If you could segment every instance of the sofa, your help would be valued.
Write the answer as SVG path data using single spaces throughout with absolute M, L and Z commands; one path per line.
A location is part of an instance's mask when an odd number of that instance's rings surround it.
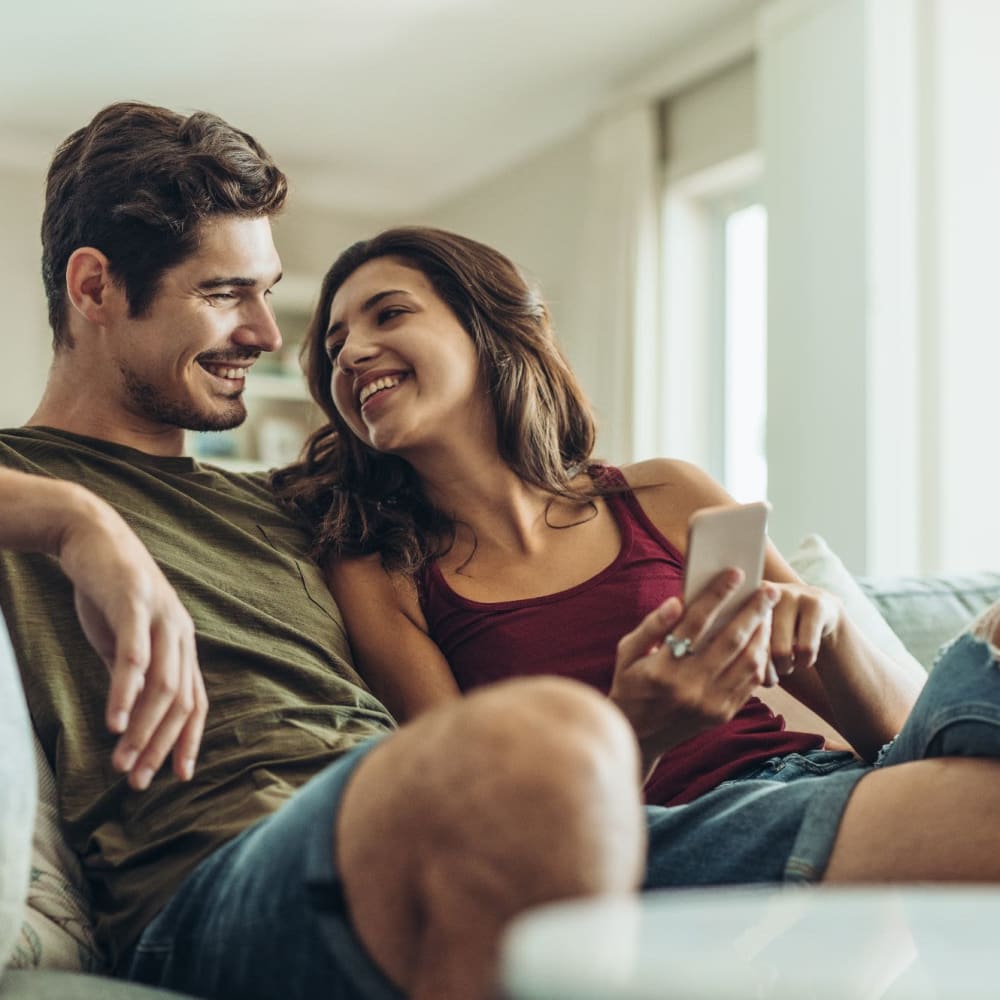
M 109 979 L 89 919 L 86 885 L 79 863 L 59 831 L 56 789 L 52 772 L 31 728 L 10 643 L 0 617 L 0 822 L 0 1000 L 106 1000 L 180 996 Z M 878 646 L 892 657 L 913 659 L 930 671 L 937 649 L 1000 597 L 1000 573 L 855 580 L 820 536 L 810 536 L 791 554 L 790 563 L 805 580 L 839 595 L 848 613 Z

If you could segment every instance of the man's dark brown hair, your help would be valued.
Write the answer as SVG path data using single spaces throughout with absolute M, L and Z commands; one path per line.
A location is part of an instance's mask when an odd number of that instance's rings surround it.
M 123 285 L 132 317 L 144 316 L 155 297 L 161 275 L 197 251 L 200 222 L 213 216 L 263 217 L 281 210 L 287 191 L 286 177 L 256 140 L 212 114 L 200 111 L 188 116 L 139 102 L 120 102 L 104 108 L 84 127 L 71 134 L 57 149 L 48 174 L 42 229 L 42 269 L 55 350 L 72 347 L 66 312 L 65 270 L 70 256 L 78 247 L 91 246 L 108 256 L 113 279 Z

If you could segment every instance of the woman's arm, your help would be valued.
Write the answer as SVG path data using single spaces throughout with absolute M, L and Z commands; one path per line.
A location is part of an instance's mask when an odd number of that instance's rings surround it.
M 384 571 L 378 555 L 338 561 L 327 574 L 329 587 L 342 613 L 356 664 L 371 689 L 399 722 L 405 722 L 427 709 L 460 696 L 459 688 L 441 651 L 427 633 L 427 628 L 413 580 Z
M 924 678 L 891 660 L 870 644 L 844 613 L 839 601 L 827 592 L 803 584 L 773 546 L 769 545 L 764 576 L 780 585 L 781 599 L 773 614 L 771 652 L 781 676 L 781 686 L 810 712 L 808 716 L 766 691 L 759 694 L 798 728 L 821 732 L 832 746 L 844 737 L 860 755 L 870 759 L 900 729 L 918 694 Z M 681 552 L 686 555 L 687 523 L 692 513 L 703 506 L 736 502 L 711 477 L 690 464 L 661 459 L 642 463 L 623 470 L 650 519 Z

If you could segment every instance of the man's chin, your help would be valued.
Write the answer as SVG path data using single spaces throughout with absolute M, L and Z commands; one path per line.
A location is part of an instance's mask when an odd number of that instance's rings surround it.
M 224 409 L 211 412 L 191 412 L 184 415 L 184 422 L 180 424 L 184 429 L 194 431 L 225 431 L 235 429 L 244 423 L 247 417 L 247 411 L 241 400 L 234 400 L 232 404 Z

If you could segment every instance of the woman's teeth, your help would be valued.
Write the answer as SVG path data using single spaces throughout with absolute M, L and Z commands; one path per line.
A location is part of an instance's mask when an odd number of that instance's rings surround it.
M 381 390 L 394 387 L 399 384 L 402 379 L 402 376 L 386 376 L 375 380 L 365 385 L 361 390 L 359 394 L 359 405 L 363 405 L 372 395 Z

